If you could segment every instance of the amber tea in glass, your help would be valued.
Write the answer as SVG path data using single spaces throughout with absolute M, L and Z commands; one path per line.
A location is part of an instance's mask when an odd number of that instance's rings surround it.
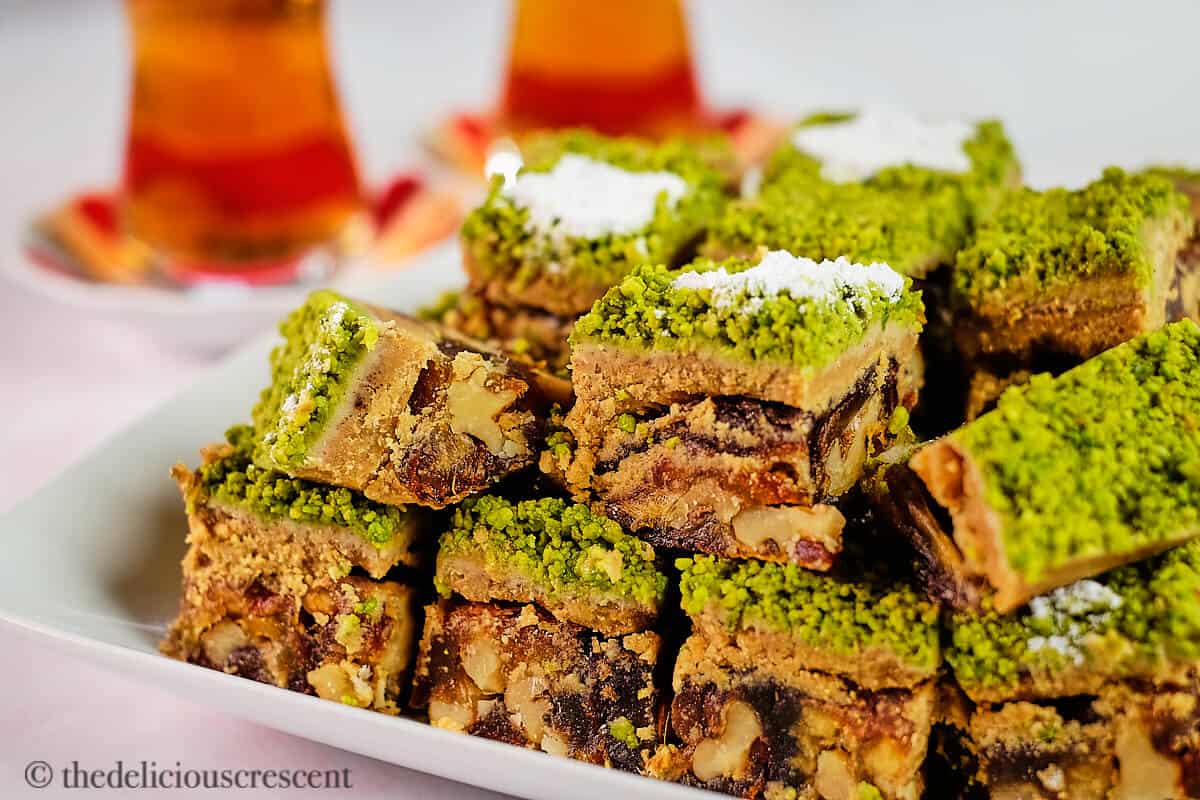
M 237 272 L 261 263 L 292 258 L 317 245 L 334 241 L 361 205 L 360 183 L 331 73 L 326 43 L 326 4 L 321 0 L 126 0 L 133 45 L 133 86 L 123 185 L 123 221 L 132 234 L 171 259 L 211 270 Z
M 649 135 L 693 124 L 703 109 L 692 63 L 684 10 L 679 0 L 516 0 L 508 67 L 500 112 L 510 130 L 582 125 L 608 133 L 640 133 Z

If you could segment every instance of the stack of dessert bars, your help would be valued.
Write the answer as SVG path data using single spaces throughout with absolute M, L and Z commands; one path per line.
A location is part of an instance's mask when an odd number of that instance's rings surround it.
M 226 442 L 206 447 L 197 471 L 179 465 L 172 471 L 185 497 L 189 526 L 182 608 L 162 647 L 178 658 L 302 692 L 396 714 L 407 692 L 424 583 L 418 571 L 430 554 L 430 511 L 458 501 L 535 462 L 542 446 L 545 410 L 569 393 L 562 380 L 534 372 L 448 331 L 320 290 L 282 323 L 283 342 L 270 354 L 272 381 L 251 413 L 253 424 L 231 428 Z
M 915 800 L 921 796 L 1067 799 L 1200 797 L 1200 531 L 1200 327 L 1200 239 L 1186 195 L 1200 180 L 1183 170 L 1109 171 L 1081 190 L 1022 190 L 1018 161 L 998 122 L 927 124 L 892 109 L 807 117 L 735 198 L 718 148 L 673 141 L 655 144 L 574 132 L 530 140 L 520 170 L 499 165 L 486 198 L 461 231 L 468 287 L 419 320 L 320 290 L 283 322 L 268 385 L 246 424 L 204 450 L 199 469 L 175 468 L 190 522 L 181 611 L 162 648 L 176 658 L 387 714 L 408 709 L 440 727 L 742 797 L 772 800 Z
M 715 141 L 700 146 L 677 140 L 651 145 L 641 140 L 603 137 L 584 131 L 571 131 L 561 135 L 533 136 L 514 165 L 523 163 L 519 171 L 505 168 L 505 152 L 494 160 L 491 188 L 484 202 L 466 218 L 461 233 L 468 286 L 434 312 L 437 319 L 476 338 L 490 342 L 523 359 L 562 371 L 570 358 L 566 343 L 574 320 L 633 267 L 643 263 L 682 263 L 690 258 L 708 224 L 723 208 L 726 198 L 728 148 Z M 576 207 L 567 217 L 558 212 L 565 202 Z

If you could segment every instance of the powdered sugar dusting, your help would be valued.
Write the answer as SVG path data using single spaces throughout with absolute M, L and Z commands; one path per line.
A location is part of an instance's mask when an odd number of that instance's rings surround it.
M 560 237 L 595 238 L 608 234 L 634 233 L 652 223 L 659 196 L 665 192 L 669 206 L 674 206 L 686 192 L 689 185 L 680 176 L 668 171 L 632 172 L 577 154 L 565 154 L 548 173 L 524 172 L 505 182 L 503 192 L 515 205 L 528 210 L 530 227 L 543 234 Z
M 1048 624 L 1055 634 L 1032 636 L 1026 643 L 1031 654 L 1047 649 L 1053 650 L 1078 665 L 1084 662 L 1084 645 L 1086 637 L 1106 623 L 1113 611 L 1121 607 L 1123 600 L 1118 594 L 1099 582 L 1085 579 L 1033 599 L 1030 603 L 1031 618 Z
M 712 304 L 718 308 L 737 306 L 749 314 L 759 309 L 764 299 L 785 293 L 796 299 L 810 299 L 828 302 L 844 300 L 859 306 L 875 293 L 881 293 L 892 303 L 899 301 L 905 287 L 904 278 L 884 263 L 865 265 L 853 263 L 844 257 L 819 262 L 806 258 L 794 256 L 786 250 L 769 251 L 758 264 L 744 271 L 731 273 L 724 268 L 706 272 L 688 271 L 675 278 L 671 286 L 677 289 L 710 290 Z
M 886 107 L 866 108 L 848 121 L 804 126 L 793 132 L 792 143 L 796 148 L 820 160 L 823 177 L 836 182 L 846 182 L 865 179 L 885 167 L 907 164 L 954 172 L 967 172 L 971 164 L 962 146 L 972 133 L 972 126 L 965 121 L 955 120 L 931 123 L 898 109 Z

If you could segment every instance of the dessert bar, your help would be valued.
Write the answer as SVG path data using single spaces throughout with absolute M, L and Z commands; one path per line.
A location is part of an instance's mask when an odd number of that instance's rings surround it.
M 808 175 L 795 175 L 764 186 L 755 196 L 734 201 L 712 222 L 700 252 L 708 258 L 753 257 L 764 248 L 784 250 L 818 260 L 844 257 L 864 263 L 884 262 L 900 273 L 915 278 L 927 278 L 940 267 L 952 263 L 956 251 L 965 243 L 968 233 L 968 206 L 960 191 L 948 184 L 921 189 L 905 187 L 887 188 L 861 183 L 836 184 Z
M 252 413 L 258 436 L 255 460 L 293 476 L 351 488 L 379 502 L 443 507 L 490 486 L 504 476 L 536 462 L 542 442 L 541 413 L 550 402 L 569 396 L 567 382 L 524 367 L 478 344 L 428 323 L 353 301 L 329 291 L 317 291 L 280 326 L 285 340 L 271 353 L 272 381 Z
M 979 192 L 987 190 L 993 200 L 1000 189 L 1018 186 L 1021 180 L 1020 165 L 1000 121 L 926 120 L 897 108 L 869 107 L 855 112 L 820 112 L 803 119 L 794 127 L 788 140 L 771 156 L 764 170 L 764 185 L 816 176 L 830 183 L 866 182 L 885 188 L 915 187 L 928 189 L 940 184 L 949 184 Z
M 576 130 L 526 147 L 526 161 L 517 173 L 494 178 L 488 198 L 465 221 L 461 232 L 466 272 L 488 300 L 506 307 L 533 307 L 567 318 L 582 313 L 607 289 L 640 263 L 674 263 L 684 256 L 725 202 L 724 178 L 707 164 L 702 153 L 680 140 L 654 144 L 633 139 L 608 138 Z
M 382 578 L 397 565 L 418 566 L 427 552 L 428 512 L 420 508 L 390 506 L 378 503 L 348 489 L 317 484 L 256 465 L 252 459 L 255 434 L 251 427 L 242 425 L 229 429 L 226 442 L 203 449 L 201 466 L 193 471 L 179 463 L 172 471 L 185 500 L 191 537 L 226 541 L 254 556 L 261 567 L 300 576 L 344 576 L 357 567 L 373 578 Z
M 1200 326 L 1183 320 L 1114 348 L 1055 378 L 1042 374 L 1002 395 L 996 409 L 917 452 L 908 463 L 952 521 L 952 545 L 943 534 L 942 546 L 924 549 L 934 556 L 945 550 L 958 559 L 941 567 L 966 581 L 982 579 L 994 591 L 993 608 L 1010 612 L 1041 592 L 1155 554 L 1200 534 L 1200 414 Z M 936 527 L 938 520 L 935 514 L 925 520 L 926 528 Z
M 843 516 L 829 503 L 856 483 L 870 450 L 883 447 L 915 401 L 920 375 L 916 344 L 923 318 L 921 299 L 904 278 L 882 264 L 863 266 L 844 261 L 818 263 L 777 250 L 756 261 L 697 262 L 682 270 L 646 266 L 622 281 L 579 320 L 572 338 L 572 372 L 577 401 L 564 420 L 574 451 L 564 475 L 576 494 L 594 497 L 609 517 L 656 546 L 725 555 L 795 562 L 827 569 L 839 549 Z
M 456 508 L 447 531 L 440 537 L 435 584 L 445 597 L 454 592 L 474 602 L 502 601 L 537 604 L 559 620 L 586 626 L 606 635 L 617 635 L 649 629 L 657 616 L 667 585 L 667 576 L 658 569 L 653 547 L 622 531 L 618 523 L 592 512 L 588 507 L 555 498 L 511 502 L 498 496 L 486 495 L 466 500 Z
M 923 784 L 922 769 L 934 714 L 935 680 L 940 663 L 936 605 L 923 600 L 912 588 L 875 574 L 860 574 L 858 578 L 821 576 L 790 565 L 701 557 L 680 560 L 682 604 L 693 620 L 693 633 L 683 646 L 675 667 L 671 724 L 682 745 L 662 749 L 651 764 L 656 773 L 690 784 L 743 797 L 920 798 Z
M 964 696 L 959 724 L 947 731 L 967 757 L 973 779 L 993 797 L 1049 797 L 1190 798 L 1200 794 L 1200 631 L 1196 603 L 1200 595 L 1200 542 L 1192 542 L 1157 557 L 1068 585 L 1036 598 L 1016 615 L 957 613 L 952 618 L 947 661 Z
M 160 647 L 172 657 L 308 694 L 390 713 L 398 713 L 411 662 L 417 632 L 415 591 L 398 580 L 377 581 L 351 573 L 354 567 L 381 576 L 393 565 L 414 563 L 425 524 L 423 513 L 381 506 L 343 489 L 319 486 L 254 467 L 244 449 L 250 431 L 234 428 L 233 444 L 209 448 L 202 468 L 192 473 L 181 466 L 174 470 L 188 505 L 189 549 L 183 563 L 184 589 L 180 613 Z
M 980 223 L 969 245 L 958 254 L 951 290 L 957 343 L 966 360 L 1000 375 L 1015 367 L 1042 370 L 1039 360 L 1066 356 L 1079 361 L 1164 324 L 1176 308 L 1195 308 L 1197 301 L 1194 285 L 1179 274 L 1180 254 L 1192 235 L 1194 225 L 1186 199 L 1165 178 L 1130 174 L 1110 167 L 1100 179 L 1079 190 L 1052 189 L 1041 193 L 1028 189 L 1006 195 L 994 213 Z
M 432 725 L 638 773 L 660 739 L 658 699 L 653 679 L 660 644 L 658 636 L 650 631 L 609 638 L 572 623 L 560 621 L 532 605 L 509 607 L 446 600 L 427 609 L 414 686 L 413 706 L 427 710 Z

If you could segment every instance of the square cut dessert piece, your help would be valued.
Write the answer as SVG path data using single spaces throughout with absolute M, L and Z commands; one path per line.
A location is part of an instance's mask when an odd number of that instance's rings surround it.
M 511 502 L 501 497 L 489 495 L 464 500 L 455 510 L 449 529 L 440 537 L 435 584 L 444 597 L 454 593 L 476 602 L 502 601 L 537 604 L 560 620 L 579 624 L 611 636 L 647 630 L 656 619 L 667 587 L 667 576 L 658 569 L 654 548 L 625 532 L 614 521 L 593 512 L 586 506 L 555 498 Z
M 638 773 L 660 740 L 659 702 L 653 678 L 661 640 L 654 632 L 644 632 L 609 638 L 572 623 L 560 621 L 532 605 L 508 606 L 446 601 L 428 607 L 414 684 L 413 707 L 427 709 L 431 725 Z
M 608 138 L 582 131 L 571 131 L 540 142 L 526 150 L 528 160 L 517 170 L 500 170 L 484 203 L 466 218 L 461 232 L 466 273 L 487 299 L 502 306 L 538 308 L 565 318 L 582 314 L 609 288 L 640 263 L 673 263 L 682 258 L 726 202 L 723 178 L 694 146 L 678 140 L 656 144 L 629 138 Z
M 300 583 L 293 587 L 299 594 L 311 577 L 343 577 L 356 567 L 373 578 L 384 578 L 395 566 L 419 567 L 429 549 L 429 514 L 424 508 L 383 505 L 345 488 L 322 485 L 259 466 L 253 462 L 254 429 L 243 424 L 229 429 L 226 442 L 204 448 L 200 467 L 194 471 L 179 463 L 171 471 L 185 499 L 191 540 L 217 540 L 230 543 L 253 569 L 277 573 L 281 580 L 294 575 Z
M 280 325 L 285 340 L 271 354 L 272 381 L 252 413 L 258 437 L 255 458 L 259 464 L 297 477 L 350 488 L 382 503 L 442 507 L 490 486 L 504 476 L 535 463 L 542 441 L 542 414 L 550 402 L 569 395 L 567 382 L 525 367 L 470 340 L 426 322 L 353 301 L 330 291 L 317 291 Z
M 1164 178 L 1110 168 L 1097 180 L 1080 190 L 1019 191 L 1009 194 L 977 228 L 970 243 L 958 254 L 951 289 L 957 343 L 966 360 L 998 374 L 1021 368 L 1041 369 L 1038 362 L 1052 357 L 1083 360 L 1183 315 L 1169 307 L 1196 307 L 1196 281 L 1181 281 L 1179 256 L 1194 232 L 1187 200 Z
M 948 535 L 936 512 L 924 520 L 926 537 L 940 542 L 926 550 L 943 560 L 944 571 L 964 583 L 981 582 L 994 592 L 989 602 L 1000 612 L 1010 612 L 1045 591 L 1152 555 L 1200 534 L 1200 370 L 1200 326 L 1184 320 L 1116 347 L 1055 378 L 1043 374 L 1002 394 L 996 409 L 918 451 L 908 462 L 935 502 L 948 513 L 953 527 Z
M 391 714 L 399 713 L 407 686 L 418 629 L 416 591 L 396 580 L 375 581 L 356 575 L 299 571 L 293 562 L 273 566 L 254 536 L 224 538 L 193 516 L 189 549 L 183 563 L 184 591 L 179 614 L 159 648 L 170 657 L 310 695 Z
M 594 497 L 608 516 L 655 546 L 732 556 L 794 562 L 827 569 L 839 549 L 844 518 L 829 502 L 854 486 L 871 451 L 885 446 L 915 400 L 921 372 L 915 344 L 924 318 L 921 299 L 904 278 L 882 264 L 864 266 L 842 261 L 818 263 L 776 250 L 755 261 L 697 262 L 681 271 L 659 266 L 641 268 L 612 290 L 578 321 L 572 339 L 572 372 L 577 401 L 563 420 L 574 446 L 564 476 L 576 495 Z
M 977 766 L 977 780 L 995 797 L 1049 797 L 1190 798 L 1200 795 L 1200 571 L 1200 542 L 1191 542 L 1166 553 L 1041 595 L 1016 614 L 958 612 L 951 617 L 947 661 L 963 694 L 977 705 L 964 702 L 966 723 L 953 733 Z
M 680 560 L 682 603 L 693 622 L 693 633 L 683 646 L 674 670 L 671 724 L 682 745 L 661 749 L 650 765 L 655 774 L 742 797 L 810 797 L 828 800 L 856 800 L 861 797 L 919 799 L 923 787 L 922 770 L 934 714 L 935 680 L 939 668 L 938 609 L 906 585 L 877 574 L 848 578 L 818 575 L 790 565 L 700 557 Z
M 928 189 L 941 185 L 953 185 L 993 201 L 1000 190 L 1021 185 L 1021 170 L 1012 145 L 999 121 L 987 120 L 974 122 L 961 119 L 929 120 L 897 108 L 869 107 L 856 111 L 825 111 L 813 113 L 796 124 L 786 142 L 771 156 L 764 170 L 764 185 L 816 176 L 827 182 L 840 184 L 861 182 L 887 188 L 910 187 Z

